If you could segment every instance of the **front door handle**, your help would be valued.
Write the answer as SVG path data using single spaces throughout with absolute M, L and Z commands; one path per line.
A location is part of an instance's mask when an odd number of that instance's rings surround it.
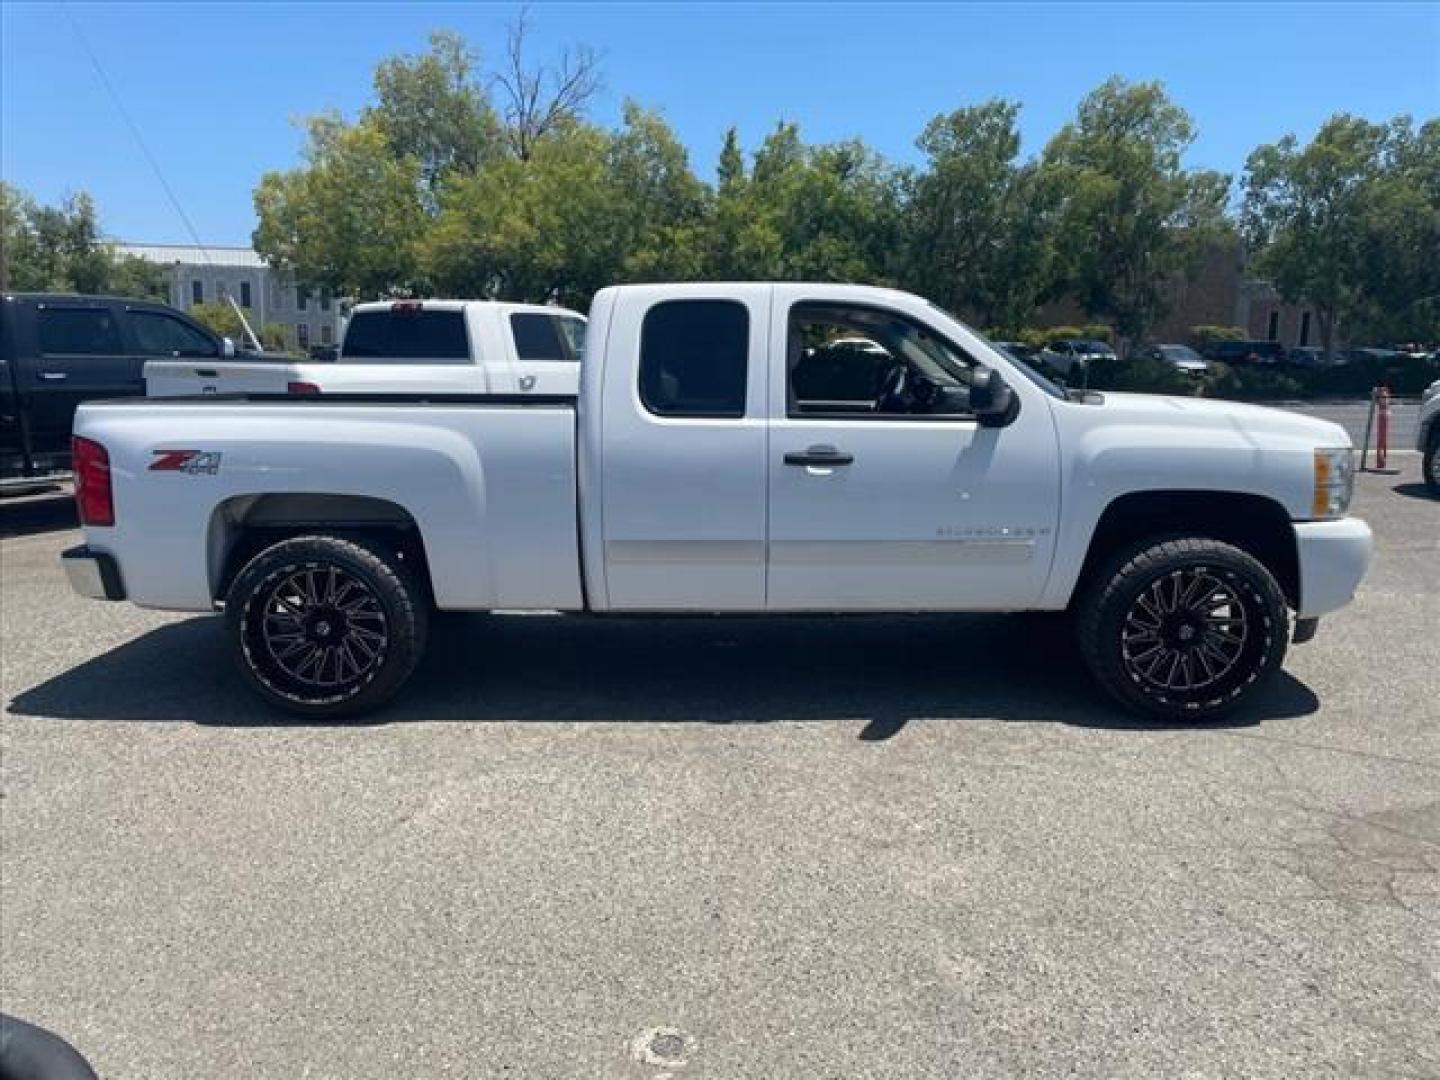
M 68 373 L 62 372 L 39 372 L 40 379 L 47 381 L 60 381 L 68 378 Z
M 813 446 L 804 451 L 788 452 L 784 455 L 784 464 L 794 466 L 829 467 L 853 464 L 853 455 L 828 446 Z

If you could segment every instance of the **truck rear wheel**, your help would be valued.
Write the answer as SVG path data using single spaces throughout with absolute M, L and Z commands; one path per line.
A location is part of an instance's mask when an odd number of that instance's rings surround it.
M 394 555 L 367 541 L 313 534 L 285 540 L 261 551 L 238 573 L 226 597 L 226 616 L 238 666 L 252 687 L 269 702 L 301 716 L 322 719 L 354 715 L 376 707 L 391 698 L 410 675 L 423 652 L 429 610 L 422 590 Z
M 1427 487 L 1432 495 L 1440 498 L 1440 420 L 1436 420 L 1433 425 L 1424 454 L 1422 464 L 1423 474 Z
M 1262 563 L 1236 547 L 1209 539 L 1188 538 L 1146 542 L 1127 550 L 1100 575 L 1080 604 L 1078 623 L 1081 650 L 1089 669 L 1103 688 L 1133 712 L 1168 722 L 1199 722 L 1221 716 L 1243 702 L 1280 666 L 1286 651 L 1288 624 L 1287 605 L 1277 582 Z

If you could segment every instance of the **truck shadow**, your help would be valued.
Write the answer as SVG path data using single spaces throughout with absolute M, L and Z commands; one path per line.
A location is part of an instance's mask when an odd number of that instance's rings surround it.
M 407 688 L 395 702 L 360 722 L 704 722 L 722 724 L 863 720 L 862 740 L 881 741 L 899 733 L 911 720 L 985 718 L 1141 731 L 1153 727 L 1111 705 L 1089 681 L 1070 639 L 1068 625 L 1057 617 L 956 615 L 745 618 L 592 618 L 444 615 L 432 625 L 430 650 Z M 233 670 L 219 618 L 197 618 L 163 626 L 17 695 L 9 705 L 15 714 L 68 719 L 183 722 L 219 726 L 282 726 L 307 724 L 269 709 L 256 699 Z M 1283 672 L 1257 701 L 1222 723 L 1231 727 L 1310 714 L 1320 703 L 1307 687 Z
M 0 538 L 13 538 L 40 533 L 79 529 L 74 500 L 66 491 L 39 496 L 6 498 L 0 501 Z

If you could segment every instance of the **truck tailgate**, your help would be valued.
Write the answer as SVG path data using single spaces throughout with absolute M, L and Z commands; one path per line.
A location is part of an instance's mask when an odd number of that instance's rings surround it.
M 299 365 L 281 362 L 246 361 L 164 360 L 147 362 L 143 369 L 147 397 L 153 398 L 210 394 L 255 393 L 285 393 L 289 382 L 298 378 L 295 370 Z

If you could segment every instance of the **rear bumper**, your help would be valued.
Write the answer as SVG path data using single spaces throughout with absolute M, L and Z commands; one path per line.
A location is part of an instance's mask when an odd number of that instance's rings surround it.
M 1371 561 L 1373 542 L 1371 530 L 1364 521 L 1356 518 L 1344 518 L 1333 521 L 1304 522 L 1294 523 L 1300 579 L 1298 618 L 1315 618 L 1337 610 L 1350 602 Z
M 79 594 L 87 598 L 116 601 L 127 599 L 118 565 L 112 556 L 107 553 L 94 551 L 84 545 L 63 551 L 61 558 L 70 586 Z

